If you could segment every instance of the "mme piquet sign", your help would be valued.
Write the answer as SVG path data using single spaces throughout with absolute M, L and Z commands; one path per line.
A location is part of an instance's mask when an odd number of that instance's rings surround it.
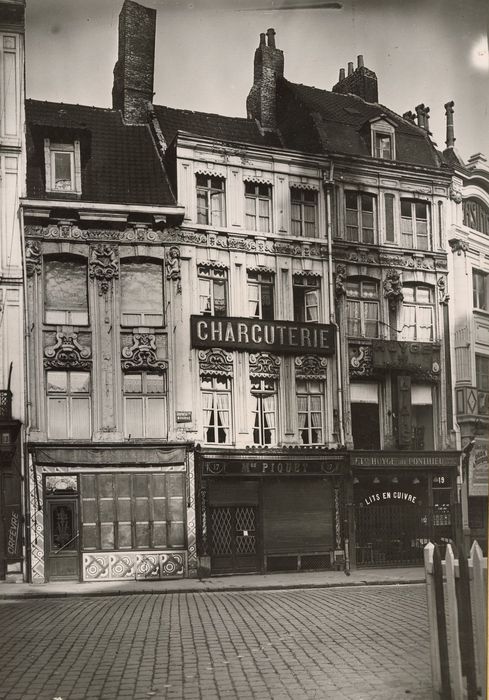
M 254 319 L 235 317 L 226 317 L 218 318 L 193 315 L 191 319 L 191 336 L 192 346 L 196 348 L 220 347 L 230 350 L 245 350 L 253 352 L 263 350 L 285 354 L 303 354 L 332 355 L 334 351 L 334 326 L 325 324 L 304 323 L 285 321 L 266 321 Z

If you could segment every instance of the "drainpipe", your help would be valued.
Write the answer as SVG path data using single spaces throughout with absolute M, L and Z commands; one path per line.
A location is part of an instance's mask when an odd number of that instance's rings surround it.
M 329 304 L 330 314 L 330 323 L 335 327 L 336 355 L 337 385 L 338 413 L 339 427 L 339 442 L 343 447 L 345 444 L 343 412 L 343 391 L 342 370 L 340 336 L 339 327 L 335 318 L 335 314 L 332 264 L 333 266 L 332 243 L 332 230 L 331 205 L 332 201 L 331 194 L 333 188 L 334 176 L 334 164 L 332 161 L 330 165 L 329 175 L 327 179 L 323 176 L 323 186 L 326 198 L 327 224 L 328 273 Z

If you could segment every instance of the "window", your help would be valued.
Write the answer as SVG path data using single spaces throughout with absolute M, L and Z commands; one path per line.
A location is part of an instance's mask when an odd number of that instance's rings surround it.
M 351 411 L 352 435 L 355 449 L 380 449 L 380 432 L 379 409 L 378 386 L 376 383 L 368 382 L 351 382 L 350 387 Z
M 87 269 L 86 261 L 77 258 L 55 259 L 48 259 L 44 260 L 44 297 L 45 319 L 46 324 L 69 325 L 88 325 L 88 320 Z
M 231 380 L 227 377 L 207 377 L 203 376 L 201 379 L 201 390 L 203 409 L 203 418 L 204 442 L 211 444 L 229 444 L 231 441 Z
M 427 202 L 405 199 L 401 199 L 401 245 L 407 248 L 425 250 L 429 250 L 429 225 L 428 216 L 429 206 Z
M 90 405 L 90 373 L 82 371 L 53 371 L 46 372 L 47 394 L 48 436 L 54 439 L 67 438 L 89 439 L 91 434 Z
M 349 336 L 379 338 L 379 298 L 378 285 L 375 281 L 359 280 L 349 280 L 346 285 L 347 295 L 347 331 Z
M 197 222 L 200 224 L 206 224 L 214 226 L 225 226 L 225 183 L 224 178 L 199 174 L 196 176 L 197 192 Z
M 250 317 L 266 320 L 273 320 L 274 316 L 273 283 L 273 274 L 266 272 L 248 271 L 248 308 Z
M 222 268 L 217 268 L 201 265 L 198 270 L 199 296 L 199 306 L 201 314 L 209 316 L 227 316 L 227 270 Z
M 412 443 L 411 441 L 411 449 L 422 450 L 434 450 L 433 437 L 433 404 L 432 387 L 428 384 L 413 384 L 411 386 Z
M 473 308 L 486 311 L 489 310 L 488 301 L 488 274 L 479 270 L 473 269 L 472 272 L 473 294 Z
M 167 389 L 166 374 L 151 374 L 143 371 L 142 373 L 126 373 L 123 377 L 124 421 L 124 433 L 126 438 L 167 438 Z
M 384 194 L 385 218 L 385 238 L 387 242 L 395 242 L 395 234 L 394 211 L 394 195 L 389 193 Z
M 277 441 L 276 414 L 277 384 L 275 380 L 271 379 L 251 378 L 251 388 L 252 398 L 254 402 L 253 413 L 253 443 L 257 445 L 275 445 Z
M 478 413 L 481 415 L 489 415 L 489 356 L 476 355 L 476 386 L 478 397 Z
M 297 236 L 318 237 L 318 196 L 316 191 L 292 187 L 291 190 L 291 213 L 292 235 Z
M 301 322 L 319 322 L 320 279 L 314 276 L 308 275 L 294 275 L 293 284 L 294 320 Z
M 392 136 L 388 134 L 377 132 L 374 133 L 375 149 L 375 157 L 382 159 L 386 159 L 393 160 Z
M 125 326 L 140 326 L 155 327 L 163 325 L 163 268 L 160 262 L 133 259 L 121 261 L 121 309 L 122 313 L 121 324 Z
M 245 182 L 245 197 L 246 229 L 262 232 L 270 232 L 271 228 L 271 185 L 251 182 Z
M 375 233 L 375 219 L 374 196 L 370 194 L 354 192 L 355 191 L 345 191 L 346 221 L 346 237 L 348 241 L 360 242 L 370 244 L 374 243 Z
M 71 144 L 57 144 L 51 143 L 49 139 L 45 139 L 45 146 L 46 190 L 52 192 L 81 193 L 81 175 L 80 152 L 80 144 L 78 140 Z
M 100 473 L 98 474 L 81 474 L 80 479 L 82 518 L 82 546 L 84 551 L 103 550 L 123 550 L 185 548 L 185 473 Z
M 401 335 L 401 340 L 433 341 L 435 336 L 434 329 L 434 319 L 433 290 L 427 287 L 417 286 L 405 286 L 403 289 L 403 307 Z
M 296 385 L 298 408 L 299 439 L 301 443 L 306 445 L 313 444 L 324 444 L 324 382 L 314 381 L 298 380 Z

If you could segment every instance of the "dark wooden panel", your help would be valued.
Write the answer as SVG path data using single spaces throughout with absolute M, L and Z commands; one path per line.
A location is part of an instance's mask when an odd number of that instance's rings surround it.
M 333 500 L 331 483 L 326 479 L 296 479 L 292 482 L 284 480 L 263 483 L 264 550 L 266 554 L 275 553 L 300 553 L 326 551 L 333 547 Z
M 259 484 L 258 480 L 230 479 L 213 481 L 209 480 L 208 484 L 208 499 L 209 505 L 215 506 L 224 505 L 258 505 Z

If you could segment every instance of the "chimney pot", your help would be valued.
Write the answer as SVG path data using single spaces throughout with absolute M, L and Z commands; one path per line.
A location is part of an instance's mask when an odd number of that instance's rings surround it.
M 268 46 L 271 48 L 276 48 L 275 41 L 275 31 L 273 28 L 269 28 L 267 31 Z
M 425 129 L 425 105 L 422 103 L 415 107 L 416 115 L 417 117 L 418 127 Z
M 339 73 L 339 81 L 341 81 L 345 79 L 345 70 L 344 68 L 340 68 Z
M 447 148 L 453 148 L 455 143 L 454 128 L 454 101 L 452 100 L 444 105 L 445 109 L 446 119 L 446 144 Z
M 364 60 L 363 55 L 358 55 L 357 60 L 357 67 L 360 68 L 364 67 Z
M 348 76 L 349 76 L 353 74 L 353 62 L 348 62 Z
M 260 33 L 260 47 L 265 47 L 266 45 L 266 38 L 265 40 L 266 34 L 264 33 Z

